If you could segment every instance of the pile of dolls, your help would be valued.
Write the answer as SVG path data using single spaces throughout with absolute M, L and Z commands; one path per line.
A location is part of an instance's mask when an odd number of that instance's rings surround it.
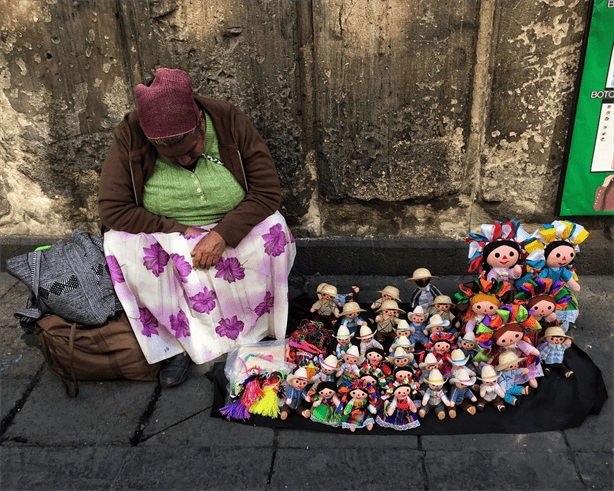
M 565 365 L 565 350 L 573 343 L 568 331 L 578 317 L 578 302 L 574 295 L 580 288 L 572 263 L 588 233 L 582 226 L 568 221 L 554 221 L 531 233 L 523 229 L 517 221 L 497 222 L 481 226 L 481 233 L 470 233 L 466 241 L 469 245 L 469 272 L 479 275 L 474 280 L 460 285 L 454 299 L 441 293 L 432 282 L 440 279 L 425 268 L 418 268 L 405 282 L 416 285 L 407 312 L 399 308 L 400 289 L 389 285 L 377 292 L 382 296 L 370 305 L 370 313 L 351 297 L 359 290 L 340 296 L 334 286 L 322 282 L 317 289 L 318 300 L 311 308 L 314 323 L 324 329 L 333 329 L 335 341 L 325 350 L 312 349 L 286 378 L 282 371 L 255 374 L 242 384 L 236 400 L 221 410 L 229 419 L 257 414 L 284 419 L 294 413 L 322 424 L 350 429 L 365 428 L 371 430 L 375 424 L 399 430 L 407 430 L 420 425 L 420 420 L 432 411 L 438 419 L 455 418 L 459 409 L 473 416 L 491 403 L 499 412 L 505 412 L 506 405 L 519 406 L 523 397 L 538 388 L 540 377 L 556 374 L 569 380 L 575 373 Z

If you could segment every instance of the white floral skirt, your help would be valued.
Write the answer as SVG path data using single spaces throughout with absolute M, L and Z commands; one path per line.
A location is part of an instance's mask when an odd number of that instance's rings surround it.
M 209 270 L 193 269 L 190 253 L 198 242 L 215 224 L 195 227 L 204 230 L 202 234 L 188 235 L 177 233 L 132 234 L 110 230 L 104 236 L 104 249 L 115 289 L 148 363 L 155 363 L 185 351 L 197 365 L 210 361 L 240 345 L 259 341 L 267 335 L 281 340 L 285 337 L 288 311 L 288 278 L 296 253 L 295 242 L 282 215 L 277 212 L 254 227 L 236 248 L 227 247 L 220 261 Z

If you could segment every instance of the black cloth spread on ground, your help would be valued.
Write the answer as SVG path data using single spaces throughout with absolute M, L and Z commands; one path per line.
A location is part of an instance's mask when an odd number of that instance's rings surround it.
M 522 403 L 517 408 L 506 404 L 507 410 L 503 413 L 499 413 L 492 404 L 487 405 L 484 411 L 472 416 L 457 408 L 457 416 L 454 420 L 447 416 L 440 422 L 432 410 L 420 422 L 420 426 L 406 431 L 407 434 L 422 435 L 478 434 L 491 433 L 506 433 L 521 434 L 545 431 L 552 431 L 579 426 L 588 415 L 599 413 L 608 396 L 601 372 L 588 355 L 574 344 L 566 350 L 565 363 L 575 372 L 575 378 L 567 379 L 558 373 L 553 373 L 548 377 L 538 377 L 539 387 L 527 396 L 518 396 Z M 333 427 L 312 421 L 293 413 L 285 421 L 254 415 L 244 421 L 237 421 L 248 425 L 349 433 L 347 429 Z M 226 404 L 227 388 L 228 384 L 224 372 L 224 363 L 217 363 L 208 375 L 213 382 L 214 390 L 214 400 L 211 416 L 225 418 L 218 410 Z M 290 303 L 289 327 L 298 325 L 301 319 L 307 317 L 308 307 L 305 308 L 308 298 L 300 298 Z M 398 434 L 402 432 L 389 428 L 383 428 L 376 423 L 370 433 L 365 429 L 356 430 L 360 433 L 385 434 Z

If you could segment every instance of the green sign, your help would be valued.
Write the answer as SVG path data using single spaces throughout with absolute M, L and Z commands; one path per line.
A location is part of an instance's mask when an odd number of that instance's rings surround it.
M 580 85 L 577 95 L 577 99 L 568 137 L 568 144 L 563 171 L 563 178 L 559 191 L 559 216 L 613 215 L 614 211 L 614 0 L 594 0 L 591 5 L 584 45 L 583 60 L 580 67 Z

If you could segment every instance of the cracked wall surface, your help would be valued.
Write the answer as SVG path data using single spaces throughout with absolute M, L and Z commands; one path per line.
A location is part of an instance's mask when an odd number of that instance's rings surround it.
M 437 2 L 422 0 L 144 0 L 138 1 L 0 0 L 0 212 L 0 235 L 68 235 L 75 228 L 98 231 L 97 183 L 113 129 L 134 104 L 134 86 L 150 79 L 158 66 L 180 68 L 188 73 L 198 94 L 230 101 L 247 114 L 266 141 L 275 160 L 283 189 L 282 211 L 296 236 L 442 237 L 459 238 L 484 221 L 513 218 L 534 223 L 552 221 L 588 5 L 582 0 L 539 1 L 522 0 Z M 592 219 L 591 225 L 601 227 L 604 219 Z

